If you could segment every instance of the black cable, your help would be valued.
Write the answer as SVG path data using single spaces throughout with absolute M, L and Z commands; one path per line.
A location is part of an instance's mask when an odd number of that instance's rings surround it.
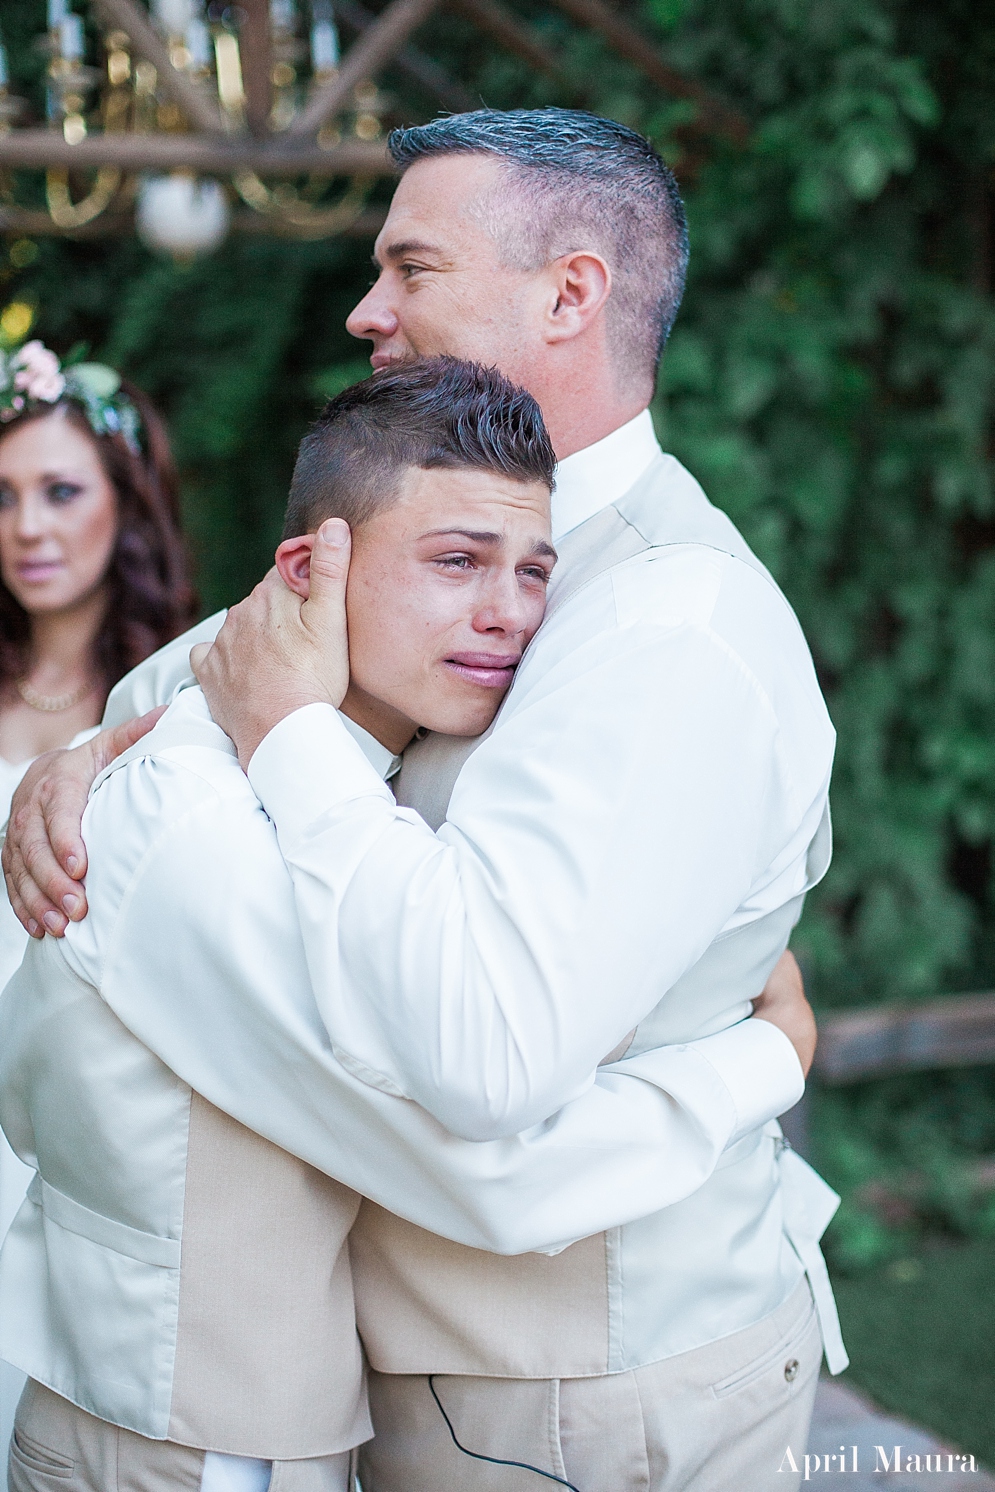
M 461 1444 L 457 1438 L 454 1428 L 436 1390 L 434 1382 L 435 1375 L 428 1375 L 428 1383 L 432 1394 L 446 1424 L 452 1439 L 458 1450 L 470 1457 L 485 1462 L 527 1470 L 567 1488 L 569 1492 L 580 1492 L 574 1485 L 559 1477 L 526 1463 L 494 1457 L 471 1451 Z

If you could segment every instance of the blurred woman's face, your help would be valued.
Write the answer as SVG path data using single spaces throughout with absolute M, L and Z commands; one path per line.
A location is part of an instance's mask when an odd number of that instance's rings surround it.
M 0 437 L 0 579 L 29 614 L 67 610 L 89 598 L 104 581 L 112 556 L 118 529 L 117 496 L 103 467 L 94 441 L 56 409 L 52 414 L 17 426 Z

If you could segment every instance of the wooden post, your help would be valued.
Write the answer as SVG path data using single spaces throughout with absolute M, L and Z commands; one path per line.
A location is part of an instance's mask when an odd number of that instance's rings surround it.
M 239 7 L 243 15 L 239 33 L 239 42 L 243 82 L 246 99 L 246 118 L 250 131 L 259 138 L 269 132 L 269 121 L 272 104 L 272 42 L 269 12 L 269 0 L 239 0 Z

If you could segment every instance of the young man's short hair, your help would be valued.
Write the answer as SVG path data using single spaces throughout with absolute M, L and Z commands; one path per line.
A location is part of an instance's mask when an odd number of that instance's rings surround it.
M 282 537 L 289 538 L 315 531 L 326 518 L 341 517 L 354 527 L 396 501 L 405 469 L 464 468 L 494 471 L 523 483 L 541 483 L 551 491 L 556 459 L 536 400 L 496 370 L 446 356 L 399 364 L 349 388 L 330 401 L 301 444 L 291 484 Z

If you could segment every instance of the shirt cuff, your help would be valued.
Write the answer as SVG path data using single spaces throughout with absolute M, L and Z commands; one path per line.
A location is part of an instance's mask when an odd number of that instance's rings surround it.
M 729 1144 L 795 1106 L 804 1093 L 805 1079 L 796 1050 L 786 1035 L 769 1021 L 749 1018 L 712 1036 L 689 1043 L 716 1071 L 729 1092 L 736 1110 L 737 1123 Z
M 289 714 L 267 733 L 251 758 L 247 774 L 252 788 L 275 825 L 284 849 L 302 840 L 322 817 L 354 799 L 375 796 L 393 805 L 393 798 L 376 771 L 330 705 L 315 702 Z

